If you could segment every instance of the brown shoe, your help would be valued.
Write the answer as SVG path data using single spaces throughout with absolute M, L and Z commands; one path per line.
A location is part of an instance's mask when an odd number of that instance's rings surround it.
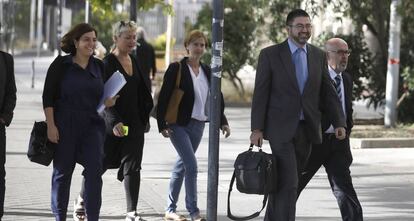
M 173 212 L 166 212 L 164 218 L 164 220 L 169 221 L 187 221 L 187 219 L 182 215 L 178 215 L 177 213 Z

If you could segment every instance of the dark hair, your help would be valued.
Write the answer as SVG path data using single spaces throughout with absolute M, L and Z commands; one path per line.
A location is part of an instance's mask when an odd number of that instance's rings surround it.
M 310 18 L 309 14 L 305 11 L 301 9 L 295 9 L 290 12 L 289 13 L 286 19 L 286 24 L 287 26 L 291 25 L 294 19 L 298 17 L 306 17 Z
M 78 41 L 82 35 L 89 32 L 94 31 L 97 38 L 98 33 L 90 24 L 84 23 L 80 23 L 75 26 L 61 38 L 61 49 L 66 53 L 68 53 L 74 55 L 76 54 L 76 50 L 74 42 L 75 40 Z

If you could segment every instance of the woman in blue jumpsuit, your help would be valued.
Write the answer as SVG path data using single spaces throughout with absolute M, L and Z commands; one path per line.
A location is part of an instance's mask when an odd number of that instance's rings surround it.
M 117 177 L 119 181 L 123 182 L 126 195 L 127 212 L 125 221 L 143 221 L 137 211 L 141 177 L 140 173 L 143 154 L 144 142 L 144 134 L 149 121 L 149 114 L 153 106 L 148 75 L 141 72 L 136 59 L 131 53 L 136 46 L 136 33 L 137 27 L 134 21 L 121 21 L 113 24 L 113 35 L 114 45 L 111 51 L 103 60 L 105 68 L 105 80 L 109 79 L 117 70 L 122 73 L 126 80 L 126 83 L 119 93 L 120 96 L 115 106 L 107 109 L 106 113 L 107 119 L 107 133 L 104 146 L 105 157 L 104 160 L 104 169 L 112 169 L 119 168 Z M 78 216 L 84 211 L 82 205 L 84 193 L 83 185 L 81 191 L 74 205 L 74 217 Z M 129 126 L 128 134 L 123 133 L 123 126 Z
M 103 65 L 101 61 L 93 57 L 97 33 L 95 29 L 88 24 L 83 23 L 77 25 L 62 38 L 61 49 L 70 55 L 65 56 L 58 56 L 48 69 L 43 92 L 43 104 L 48 128 L 47 132 L 49 141 L 56 144 L 53 165 L 51 207 L 57 221 L 66 220 L 67 209 L 70 192 L 71 177 L 76 163 L 82 164 L 84 168 L 83 175 L 85 179 L 85 202 L 86 214 L 89 221 L 98 221 L 101 203 L 103 148 L 105 129 L 105 122 L 98 114 L 96 110 L 103 93 Z M 112 106 L 117 98 L 108 98 L 105 102 L 105 106 Z

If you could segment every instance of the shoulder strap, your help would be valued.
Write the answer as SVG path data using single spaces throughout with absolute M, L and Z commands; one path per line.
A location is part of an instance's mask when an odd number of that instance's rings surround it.
M 227 206 L 227 217 L 233 220 L 240 221 L 249 220 L 259 216 L 261 212 L 265 207 L 268 198 L 268 194 L 265 194 L 264 196 L 261 210 L 248 216 L 241 217 L 237 216 L 235 216 L 231 213 L 230 202 L 230 197 L 233 186 L 235 179 L 235 172 L 233 172 L 233 173 L 230 184 L 228 193 Z
M 6 70 L 7 72 L 6 76 L 8 77 L 11 72 L 11 68 L 10 64 L 11 65 L 9 61 L 8 60 L 8 55 L 7 57 L 5 52 L 1 52 L 2 55 L 6 66 Z
M 63 63 L 64 59 L 64 56 L 60 55 L 58 55 L 58 63 L 57 70 L 56 68 L 57 73 L 53 73 L 58 75 L 57 80 L 57 86 L 55 92 L 54 90 L 55 96 L 54 95 L 55 102 L 60 96 L 60 85 L 63 80 L 64 76 L 64 67 Z
M 182 67 L 181 62 L 177 62 L 179 66 L 177 74 L 176 82 L 175 84 L 175 88 L 179 88 L 180 83 L 181 79 L 181 75 Z

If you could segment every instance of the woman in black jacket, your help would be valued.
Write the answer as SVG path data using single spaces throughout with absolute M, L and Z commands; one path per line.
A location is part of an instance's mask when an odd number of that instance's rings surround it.
M 122 21 L 113 24 L 113 35 L 114 47 L 109 55 L 104 58 L 105 72 L 105 80 L 109 79 L 114 72 L 118 71 L 122 73 L 127 82 L 118 94 L 120 95 L 115 106 L 105 111 L 106 117 L 110 122 L 106 125 L 110 130 L 106 137 L 105 144 L 105 154 L 104 165 L 105 169 L 119 168 L 117 177 L 119 181 L 123 181 L 126 194 L 127 209 L 126 220 L 137 221 L 143 220 L 136 211 L 138 200 L 140 184 L 140 174 L 144 142 L 144 134 L 149 121 L 149 113 L 153 106 L 150 88 L 148 75 L 143 74 L 138 67 L 136 59 L 131 53 L 136 45 L 136 34 L 137 26 L 133 21 L 127 22 Z M 128 134 L 125 130 L 124 127 L 128 127 Z M 83 199 L 79 196 L 78 202 Z M 81 191 L 80 196 L 84 194 Z
M 72 174 L 76 163 L 82 164 L 84 168 L 83 174 L 85 181 L 85 200 L 86 214 L 89 221 L 98 221 L 101 203 L 103 149 L 105 130 L 105 122 L 97 112 L 97 108 L 103 94 L 104 83 L 103 78 L 103 62 L 93 57 L 97 36 L 96 30 L 88 24 L 83 23 L 75 26 L 62 38 L 61 49 L 70 55 L 65 56 L 58 56 L 49 67 L 46 77 L 43 93 L 43 105 L 47 123 L 47 135 L 49 140 L 56 144 L 53 162 L 52 189 L 52 210 L 57 221 L 66 220 L 67 207 L 69 198 Z M 106 98 L 105 106 L 109 107 L 114 105 L 116 98 Z M 86 218 L 84 214 L 79 218 Z
M 208 119 L 208 102 L 209 98 L 211 69 L 206 65 L 199 61 L 205 51 L 207 40 L 203 33 L 197 30 L 193 30 L 187 37 L 185 41 L 185 45 L 188 55 L 178 63 L 174 63 L 170 64 L 164 76 L 163 84 L 159 96 L 157 114 L 158 127 L 163 136 L 169 138 L 174 146 L 178 154 L 178 158 L 173 169 L 169 190 L 168 203 L 164 219 L 181 221 L 187 219 L 182 215 L 177 215 L 176 210 L 179 193 L 184 179 L 186 192 L 186 207 L 192 220 L 199 221 L 205 220 L 200 214 L 197 204 L 197 161 L 195 155 L 203 134 L 205 123 Z M 177 119 L 176 122 L 167 122 L 166 117 L 168 105 L 177 80 L 177 76 L 180 76 L 180 80 L 179 88 L 185 92 L 179 104 Z M 227 138 L 230 134 L 230 129 L 226 118 L 224 114 L 224 102 L 222 102 L 221 127 Z M 182 75 L 177 75 L 180 69 Z

